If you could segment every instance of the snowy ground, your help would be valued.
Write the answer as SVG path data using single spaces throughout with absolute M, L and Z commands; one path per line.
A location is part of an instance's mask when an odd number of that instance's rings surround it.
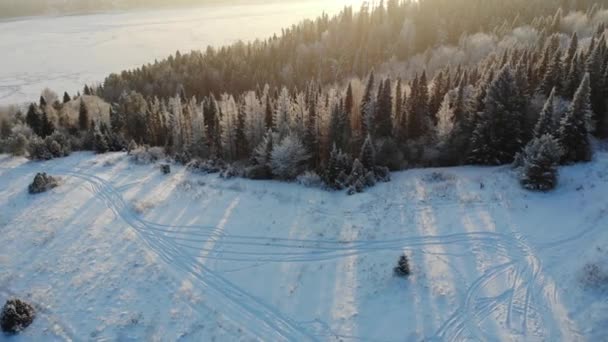
M 2 56 L 0 67 L 0 105 L 36 101 L 46 86 L 62 95 L 65 90 L 72 94 L 81 91 L 85 83 L 94 84 L 101 82 L 110 73 L 136 67 L 165 58 L 176 51 L 205 50 L 208 45 L 218 46 L 242 40 L 264 39 L 306 18 L 315 18 L 324 12 L 334 14 L 347 5 L 359 6 L 364 0 L 296 0 L 283 2 L 215 5 L 204 5 L 198 8 L 146 11 L 73 16 L 24 18 L 16 20 L 0 21 L 0 49 Z
M 608 153 L 602 151 L 593 163 L 563 169 L 559 190 L 546 195 L 522 191 L 508 168 L 459 168 L 396 173 L 392 182 L 378 185 L 364 194 L 353 196 L 274 182 L 257 182 L 240 179 L 225 181 L 214 176 L 194 175 L 177 166 L 169 176 L 163 176 L 156 165 L 132 165 L 124 154 L 93 155 L 80 152 L 68 158 L 40 163 L 0 155 L 0 303 L 14 295 L 33 301 L 41 315 L 31 327 L 14 341 L 46 340 L 247 341 L 253 340 L 390 341 L 577 341 L 606 339 L 606 294 L 583 288 L 578 278 L 583 264 L 607 257 Z M 26 187 L 39 170 L 62 177 L 62 186 L 39 196 L 28 195 Z M 392 269 L 403 250 L 410 255 L 414 274 L 408 281 L 393 277 Z

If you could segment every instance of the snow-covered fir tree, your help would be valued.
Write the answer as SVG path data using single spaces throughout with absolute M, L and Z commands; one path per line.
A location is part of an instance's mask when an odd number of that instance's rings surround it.
M 586 162 L 591 160 L 592 154 L 592 150 L 590 138 L 590 133 L 593 127 L 590 93 L 590 78 L 589 74 L 585 74 L 569 108 L 562 118 L 557 135 L 558 140 L 564 151 L 562 159 L 562 163 L 567 163 Z
M 530 190 L 545 191 L 552 190 L 557 184 L 558 168 L 563 152 L 563 150 L 558 141 L 550 134 L 545 134 L 530 141 L 521 154 L 521 166 L 519 170 L 520 177 L 520 181 L 523 187 Z

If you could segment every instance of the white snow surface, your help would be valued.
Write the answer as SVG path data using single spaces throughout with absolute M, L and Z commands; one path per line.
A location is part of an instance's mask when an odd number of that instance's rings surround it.
M 364 0 L 296 0 L 265 3 L 259 2 L 235 4 L 209 4 L 194 8 L 119 12 L 90 15 L 31 17 L 0 21 L 0 50 L 2 54 L 0 66 L 0 105 L 37 101 L 43 89 L 47 87 L 62 95 L 64 91 L 74 94 L 83 88 L 84 84 L 99 84 L 111 73 L 133 68 L 165 58 L 179 50 L 183 53 L 193 50 L 205 50 L 207 46 L 220 46 L 241 40 L 245 41 L 268 38 L 274 34 L 281 35 L 281 30 L 307 18 L 315 18 L 323 13 L 336 14 L 346 5 L 353 5 L 357 10 Z
M 606 292 L 582 286 L 579 273 L 586 263 L 607 259 L 608 152 L 599 152 L 592 163 L 562 168 L 559 189 L 550 193 L 531 193 L 520 188 L 512 169 L 469 167 L 407 171 L 393 174 L 393 180 L 354 196 L 270 181 L 224 180 L 214 175 L 194 174 L 177 165 L 169 176 L 162 175 L 157 165 L 135 165 L 122 153 L 99 155 L 78 152 L 67 158 L 37 163 L 0 154 L 0 303 L 14 295 L 34 303 L 39 318 L 19 336 L 0 338 L 15 341 L 388 341 L 601 341 L 608 337 Z M 41 195 L 29 195 L 26 188 L 38 171 L 61 177 L 61 186 Z M 396 278 L 391 271 L 403 251 L 409 255 L 413 272 L 409 279 Z

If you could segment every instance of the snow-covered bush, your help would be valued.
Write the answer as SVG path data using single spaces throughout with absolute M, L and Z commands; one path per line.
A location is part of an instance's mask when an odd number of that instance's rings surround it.
M 297 177 L 297 183 L 306 187 L 313 188 L 321 188 L 325 185 L 322 179 L 316 172 L 308 171 Z
M 12 135 L 5 141 L 6 148 L 4 152 L 9 153 L 15 156 L 24 156 L 27 151 L 28 145 L 28 141 L 25 135 L 21 133 L 16 134 Z
M 272 174 L 270 170 L 267 166 L 261 165 L 255 165 L 249 167 L 245 169 L 245 177 L 249 179 L 258 180 L 267 180 L 272 179 Z
M 242 169 L 234 165 L 229 165 L 224 168 L 224 169 L 220 171 L 220 178 L 225 179 L 230 179 L 243 176 L 244 173 Z
M 189 171 L 208 174 L 212 174 L 220 172 L 227 167 L 224 161 L 220 159 L 212 159 L 210 160 L 195 160 L 191 162 L 186 166 Z
M 29 185 L 28 190 L 30 194 L 36 194 L 48 191 L 49 190 L 58 186 L 58 180 L 54 177 L 50 176 L 45 173 L 38 173 L 35 177 L 31 185 Z
M 522 165 L 519 169 L 520 181 L 523 187 L 529 190 L 545 191 L 552 190 L 557 184 L 558 167 L 563 151 L 556 139 L 547 134 L 539 138 L 535 138 L 527 145 L 522 153 L 516 157 L 516 162 Z
M 279 179 L 288 180 L 294 179 L 304 171 L 305 164 L 309 157 L 306 149 L 298 137 L 292 134 L 289 134 L 278 144 L 274 148 L 271 155 L 271 167 L 273 175 Z
M 399 277 L 406 277 L 410 275 L 411 274 L 411 270 L 409 265 L 409 261 L 407 255 L 403 254 L 399 259 L 398 264 L 394 269 L 394 274 Z
M 29 158 L 33 160 L 49 160 L 55 158 L 59 158 L 67 156 L 71 153 L 71 146 L 70 141 L 67 136 L 59 132 L 55 132 L 44 139 L 42 139 L 34 135 L 30 140 L 28 147 Z
M 0 315 L 0 327 L 3 332 L 10 334 L 16 334 L 22 331 L 30 325 L 31 325 L 36 316 L 36 312 L 32 305 L 18 299 L 10 299 L 5 304 Z
M 608 290 L 608 268 L 603 264 L 597 263 L 588 263 L 584 266 L 580 276 L 581 283 L 586 287 L 590 289 L 599 290 Z
M 132 151 L 130 157 L 133 162 L 140 165 L 154 163 L 165 158 L 164 150 L 160 147 L 150 147 L 144 146 Z

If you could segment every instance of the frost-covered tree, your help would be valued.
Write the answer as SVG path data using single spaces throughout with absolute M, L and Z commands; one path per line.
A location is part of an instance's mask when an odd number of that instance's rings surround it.
M 256 147 L 253 152 L 252 158 L 255 165 L 271 168 L 271 162 L 272 152 L 274 148 L 276 138 L 274 132 L 270 129 L 268 129 L 261 142 Z
M 263 103 L 258 98 L 255 92 L 251 91 L 244 95 L 243 105 L 246 119 L 245 120 L 245 133 L 249 146 L 258 146 L 264 137 L 267 129 L 264 114 L 265 116 Z
M 367 84 L 365 88 L 363 97 L 360 104 L 361 132 L 362 136 L 366 136 L 372 133 L 371 130 L 373 126 L 373 121 L 375 110 L 376 105 L 373 92 L 375 85 L 375 76 L 373 70 L 369 76 Z
M 539 138 L 546 134 L 554 134 L 554 105 L 556 90 L 557 89 L 553 88 L 541 112 L 533 133 L 534 138 Z
M 221 116 L 220 121 L 222 156 L 228 160 L 235 160 L 237 157 L 237 145 L 236 141 L 237 137 L 238 113 L 238 109 L 233 96 L 224 93 L 220 102 L 220 108 Z
M 369 133 L 363 144 L 360 155 L 359 159 L 363 165 L 367 170 L 373 170 L 376 165 L 376 153 L 374 145 L 370 134 Z
M 559 163 L 563 153 L 563 150 L 558 141 L 551 134 L 545 134 L 530 141 L 521 154 L 521 166 L 519 170 L 520 177 L 520 181 L 523 187 L 530 190 L 545 191 L 553 189 L 557 184 L 557 171 Z
M 63 98 L 63 102 L 64 104 L 70 102 L 71 100 L 71 99 L 70 95 L 66 92 L 64 92 Z
M 283 87 L 280 93 L 276 104 L 276 108 L 274 112 L 273 123 L 274 127 L 279 134 L 280 138 L 282 138 L 288 135 L 290 131 L 291 125 L 291 121 L 293 113 L 293 103 L 291 97 L 287 88 Z
M 348 155 L 344 153 L 334 144 L 332 149 L 330 155 L 324 175 L 324 180 L 326 185 L 331 188 L 336 190 L 340 190 L 344 188 L 347 175 L 350 173 L 350 165 L 351 161 Z
M 294 179 L 303 172 L 307 161 L 309 157 L 305 147 L 299 138 L 294 134 L 289 134 L 274 146 L 271 156 L 271 166 L 273 175 L 279 179 L 288 180 Z
M 592 152 L 590 137 L 590 133 L 593 127 L 590 94 L 590 76 L 586 73 L 575 95 L 571 104 L 561 121 L 557 136 L 558 140 L 564 151 L 562 159 L 562 163 L 566 163 L 586 162 L 591 160 Z

